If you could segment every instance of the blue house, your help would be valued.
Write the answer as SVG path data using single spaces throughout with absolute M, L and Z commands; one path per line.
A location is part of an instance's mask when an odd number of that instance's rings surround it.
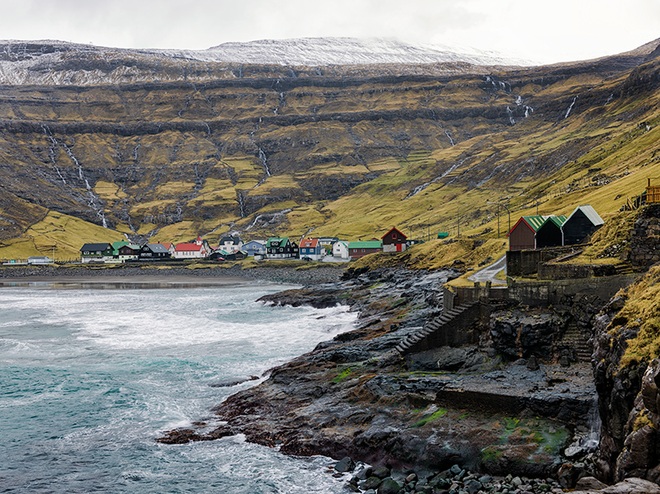
M 247 253 L 248 256 L 262 255 L 266 255 L 266 242 L 261 240 L 252 240 L 242 245 L 242 251 Z
M 325 254 L 325 250 L 321 244 L 318 238 L 305 238 L 300 241 L 299 248 L 299 255 L 301 259 L 308 260 L 320 260 Z

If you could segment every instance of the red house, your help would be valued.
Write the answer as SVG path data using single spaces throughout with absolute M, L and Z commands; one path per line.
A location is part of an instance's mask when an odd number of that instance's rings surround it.
M 509 251 L 530 250 L 536 249 L 536 234 L 540 227 L 544 224 L 546 217 L 538 215 L 534 215 L 530 216 L 522 216 L 511 229 L 508 234 L 509 240 Z
M 398 229 L 394 227 L 386 233 L 382 238 L 382 248 L 383 252 L 401 252 L 406 250 L 406 246 L 407 236 L 398 230 Z

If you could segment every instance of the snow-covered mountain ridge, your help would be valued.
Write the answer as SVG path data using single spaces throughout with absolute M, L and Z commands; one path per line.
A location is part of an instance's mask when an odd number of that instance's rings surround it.
M 303 38 L 284 40 L 263 40 L 241 43 L 226 43 L 204 50 L 123 49 L 45 40 L 39 41 L 0 41 L 0 84 L 94 84 L 178 80 L 201 80 L 226 76 L 229 65 L 272 65 L 286 67 L 386 66 L 447 65 L 447 70 L 455 71 L 477 66 L 510 66 L 531 65 L 530 62 L 508 59 L 495 53 L 468 49 L 457 50 L 446 46 L 416 46 L 389 39 L 321 38 Z

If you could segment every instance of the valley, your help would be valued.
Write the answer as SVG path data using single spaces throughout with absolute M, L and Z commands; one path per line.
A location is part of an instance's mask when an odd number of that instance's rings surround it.
M 406 229 L 415 237 L 428 239 L 437 231 L 488 238 L 504 237 L 504 211 L 514 218 L 532 211 L 542 214 L 565 214 L 581 203 L 591 203 L 605 218 L 615 214 L 628 199 L 642 193 L 647 178 L 660 176 L 658 149 L 658 60 L 657 41 L 628 54 L 592 61 L 543 67 L 469 67 L 458 74 L 417 74 L 416 66 L 384 67 L 375 66 L 353 67 L 346 74 L 336 67 L 294 71 L 278 65 L 247 66 L 230 76 L 213 77 L 223 64 L 210 64 L 207 79 L 197 80 L 183 71 L 178 80 L 127 83 L 4 85 L 0 102 L 0 180 L 3 192 L 0 208 L 0 258 L 47 254 L 57 245 L 62 259 L 76 256 L 68 245 L 89 239 L 116 240 L 124 235 L 151 241 L 191 239 L 200 234 L 211 240 L 233 230 L 247 237 L 266 237 L 275 231 L 295 237 L 306 233 L 357 238 L 384 232 L 393 226 Z M 111 71 L 154 60 L 133 54 L 93 69 Z M 90 71 L 90 55 L 77 59 L 69 52 L 65 70 Z M 63 237 L 76 235 L 76 241 L 61 243 Z

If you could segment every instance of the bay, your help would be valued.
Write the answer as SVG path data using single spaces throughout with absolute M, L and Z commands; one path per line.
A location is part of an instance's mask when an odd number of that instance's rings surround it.
M 265 447 L 245 442 L 240 436 L 183 445 L 163 445 L 154 441 L 164 431 L 202 420 L 215 421 L 210 409 L 230 394 L 258 383 L 267 370 L 313 348 L 319 342 L 352 329 L 356 316 L 343 308 L 269 307 L 255 301 L 260 296 L 290 287 L 262 282 L 247 282 L 215 286 L 156 288 L 147 287 L 114 289 L 106 284 L 102 289 L 69 287 L 56 289 L 52 283 L 0 289 L 0 492 L 121 492 L 326 493 L 343 492 L 343 482 L 324 472 L 331 460 L 323 457 L 291 458 Z M 253 375 L 260 379 L 228 387 L 217 387 L 222 383 L 247 380 Z

